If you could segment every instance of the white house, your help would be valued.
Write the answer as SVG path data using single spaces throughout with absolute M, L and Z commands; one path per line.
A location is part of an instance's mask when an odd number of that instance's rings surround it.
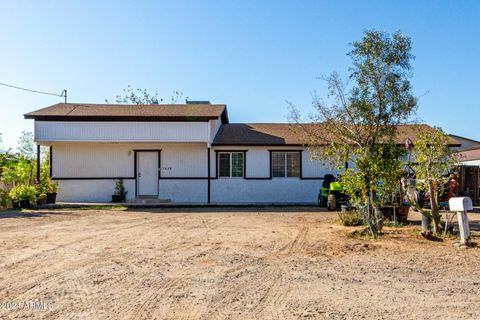
M 289 124 L 229 124 L 226 104 L 194 103 L 170 105 L 128 105 L 59 103 L 24 115 L 26 119 L 34 119 L 35 140 L 38 145 L 49 146 L 51 154 L 51 177 L 59 182 L 58 201 L 109 202 L 113 193 L 115 180 L 122 178 L 128 191 L 127 200 L 131 201 L 143 197 L 152 197 L 167 201 L 182 203 L 316 203 L 319 189 L 326 173 L 337 173 L 327 165 L 317 160 L 312 160 L 308 151 L 302 144 L 300 137 L 292 131 Z M 401 145 L 406 138 L 414 139 L 415 129 L 426 125 L 404 126 L 399 130 L 398 141 Z

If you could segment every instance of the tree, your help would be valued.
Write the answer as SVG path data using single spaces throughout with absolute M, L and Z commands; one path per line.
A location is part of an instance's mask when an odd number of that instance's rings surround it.
M 18 141 L 18 148 L 17 146 L 18 153 L 26 159 L 31 160 L 35 158 L 36 156 L 36 150 L 33 133 L 28 131 L 23 130 L 20 137 Z
M 125 89 L 123 89 L 123 95 L 116 95 L 116 103 L 123 104 L 156 104 L 160 103 L 164 101 L 164 99 L 158 97 L 158 93 L 156 91 L 154 94 L 150 93 L 147 89 L 139 89 L 141 88 L 133 89 L 130 85 Z M 175 104 L 182 98 L 183 94 L 179 91 L 175 91 L 170 100 L 170 104 Z
M 433 233 L 439 234 L 440 230 L 439 196 L 449 179 L 449 173 L 457 160 L 457 156 L 451 151 L 448 145 L 448 136 L 439 128 L 435 128 L 436 130 L 423 132 L 419 133 L 413 147 L 414 162 L 413 167 L 416 174 L 417 182 L 419 187 L 429 194 L 431 207 L 431 213 L 419 207 L 421 213 L 431 219 L 433 224 Z
M 348 161 L 356 162 L 356 171 L 347 173 L 356 175 L 355 180 L 362 188 L 359 199 L 368 207 L 367 217 L 372 234 L 375 238 L 377 233 L 372 222 L 374 218 L 371 208 L 372 194 L 379 180 L 379 165 L 378 160 L 384 145 L 395 143 L 397 125 L 407 122 L 416 109 L 417 101 L 410 89 L 411 67 L 410 62 L 413 58 L 410 38 L 397 32 L 392 35 L 374 30 L 365 32 L 362 39 L 351 44 L 352 50 L 348 53 L 353 65 L 350 70 L 350 86 L 343 82 L 336 72 L 326 79 L 329 91 L 328 97 L 333 99 L 333 103 L 327 103 L 315 96 L 313 103 L 316 112 L 311 116 L 310 121 L 318 125 L 317 129 L 301 124 L 299 112 L 292 106 L 291 118 L 304 133 L 305 142 L 314 153 L 330 158 L 339 167 Z

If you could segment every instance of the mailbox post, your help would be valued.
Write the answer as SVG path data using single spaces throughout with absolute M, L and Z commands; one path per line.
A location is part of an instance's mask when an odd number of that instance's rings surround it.
M 460 235 L 460 246 L 470 246 L 471 242 L 469 226 L 468 219 L 466 212 L 473 209 L 472 200 L 468 197 L 454 197 L 449 200 L 449 206 L 451 211 L 456 211 L 458 220 Z

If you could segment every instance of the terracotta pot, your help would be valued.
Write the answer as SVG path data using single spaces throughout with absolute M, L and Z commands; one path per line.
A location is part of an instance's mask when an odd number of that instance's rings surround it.
M 37 204 L 38 206 L 45 205 L 46 203 L 46 198 L 41 198 L 43 199 L 37 199 Z

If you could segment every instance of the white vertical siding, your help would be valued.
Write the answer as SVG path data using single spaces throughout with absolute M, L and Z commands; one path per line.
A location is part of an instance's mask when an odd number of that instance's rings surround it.
M 124 144 L 102 143 L 63 143 L 54 143 L 52 146 L 53 169 L 52 176 L 60 178 L 69 178 L 78 177 L 82 178 L 89 177 L 134 177 L 134 154 L 132 150 L 134 146 Z
M 162 144 L 161 165 L 162 170 L 160 175 L 163 177 L 201 177 L 206 178 L 208 173 L 207 162 L 207 144 Z
M 303 177 L 318 177 L 323 178 L 325 174 L 337 174 L 338 172 L 331 163 L 327 160 L 317 159 L 311 155 L 310 150 L 304 149 L 302 156 L 302 169 Z
M 210 120 L 210 143 L 212 143 L 222 124 L 221 118 L 219 117 L 218 119 L 214 120 Z
M 206 143 L 145 143 L 141 144 L 125 143 L 92 143 L 78 142 L 74 143 L 58 142 L 52 144 L 53 156 L 53 176 L 58 178 L 87 177 L 134 177 L 134 154 L 133 150 L 140 149 L 148 149 L 161 150 L 161 177 L 207 177 L 207 154 Z
M 97 142 L 208 142 L 210 126 L 208 122 L 92 122 L 46 121 L 35 121 L 35 141 L 74 141 Z
M 214 151 L 229 150 L 247 150 L 246 155 L 246 177 L 262 178 L 266 178 L 270 177 L 270 150 L 283 150 L 287 151 L 292 150 L 299 150 L 303 148 L 299 147 L 272 147 L 250 146 L 235 146 L 231 147 L 225 146 L 220 147 L 216 146 Z M 333 174 L 337 174 L 337 170 L 328 162 L 310 158 L 310 152 L 305 148 L 302 153 L 302 177 L 307 178 L 323 178 L 325 174 L 331 173 Z M 215 152 L 212 151 L 212 162 L 211 164 L 212 176 L 214 176 L 217 163 L 215 157 Z

